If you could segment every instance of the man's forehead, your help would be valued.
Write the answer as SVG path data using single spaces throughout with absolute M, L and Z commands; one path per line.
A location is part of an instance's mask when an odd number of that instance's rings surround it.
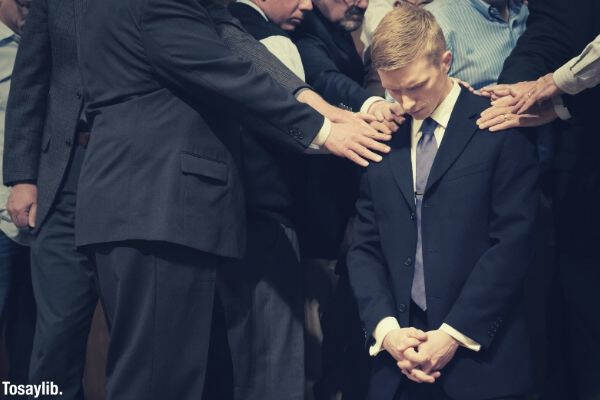
M 386 88 L 408 88 L 419 84 L 423 82 L 427 79 L 430 65 L 416 60 L 403 67 L 389 71 L 380 71 L 382 82 Z

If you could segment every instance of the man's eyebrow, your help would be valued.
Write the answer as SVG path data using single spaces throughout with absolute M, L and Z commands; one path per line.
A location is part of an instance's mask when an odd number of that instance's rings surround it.
M 422 80 L 409 85 L 407 85 L 406 90 L 409 90 L 417 87 L 422 85 L 426 83 L 426 80 Z

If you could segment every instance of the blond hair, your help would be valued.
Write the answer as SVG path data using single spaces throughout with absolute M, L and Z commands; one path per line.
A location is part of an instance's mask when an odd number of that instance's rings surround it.
M 441 56 L 446 49 L 445 39 L 442 30 L 431 13 L 423 8 L 407 4 L 402 4 L 388 13 L 382 20 L 374 33 L 371 54 L 373 66 L 377 69 L 389 71 L 403 67 L 423 55 L 427 56 L 432 63 L 438 64 L 441 60 Z

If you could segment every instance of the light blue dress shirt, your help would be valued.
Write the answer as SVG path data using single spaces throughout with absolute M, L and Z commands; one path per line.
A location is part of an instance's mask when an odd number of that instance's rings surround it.
M 453 60 L 449 75 L 470 83 L 476 89 L 495 83 L 502 70 L 503 63 L 515 46 L 518 39 L 525 29 L 529 13 L 528 9 L 521 0 L 509 0 L 509 18 L 508 23 L 502 19 L 498 10 L 482 0 L 438 0 L 424 6 L 433 14 L 441 27 L 445 37 L 448 49 L 453 53 Z

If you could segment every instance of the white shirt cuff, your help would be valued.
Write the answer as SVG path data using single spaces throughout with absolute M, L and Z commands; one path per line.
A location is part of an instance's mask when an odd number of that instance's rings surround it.
M 389 332 L 396 329 L 400 329 L 399 323 L 395 317 L 390 316 L 382 319 L 377 325 L 373 334 L 375 342 L 369 349 L 369 354 L 372 356 L 376 356 L 382 349 L 383 341 Z
M 362 113 L 368 113 L 368 111 L 372 104 L 379 101 L 386 101 L 385 99 L 379 96 L 372 96 L 367 99 L 362 105 L 360 109 L 361 114 Z
M 571 70 L 571 62 L 568 62 L 556 70 L 553 74 L 553 79 L 558 88 L 564 92 L 572 95 L 576 94 L 585 89 L 585 87 L 579 84 L 577 79 Z
M 561 120 L 567 120 L 571 118 L 571 115 L 567 107 L 565 107 L 562 98 L 562 96 L 556 96 L 552 98 L 553 107 L 556 114 Z
M 329 136 L 331 132 L 332 126 L 331 122 L 328 118 L 324 118 L 324 122 L 319 132 L 308 147 L 307 152 L 314 152 L 314 150 L 321 150 L 321 148 L 324 144 Z M 325 150 L 322 151 L 325 152 Z
M 481 350 L 481 345 L 475 341 L 451 327 L 449 324 L 443 323 L 439 329 L 452 337 L 459 342 L 460 345 L 464 347 L 477 352 Z

